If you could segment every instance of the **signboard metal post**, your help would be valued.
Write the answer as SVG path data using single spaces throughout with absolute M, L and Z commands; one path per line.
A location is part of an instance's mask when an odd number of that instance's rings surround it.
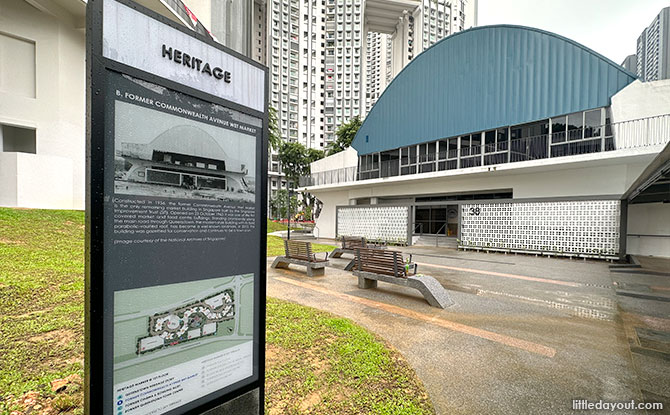
M 267 68 L 129 0 L 89 0 L 87 7 L 87 123 L 85 413 L 99 415 L 200 414 L 253 391 L 258 391 L 260 412 L 263 407 L 265 325 L 267 162 Z

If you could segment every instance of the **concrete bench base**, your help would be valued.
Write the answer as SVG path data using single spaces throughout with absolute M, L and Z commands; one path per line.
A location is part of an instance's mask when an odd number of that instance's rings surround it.
M 273 268 L 277 268 L 288 269 L 290 264 L 298 265 L 306 267 L 307 275 L 311 277 L 316 276 L 321 276 L 325 275 L 325 268 L 329 265 L 329 261 L 311 262 L 283 256 L 280 256 L 276 258 L 271 266 Z
M 393 284 L 416 289 L 420 292 L 431 306 L 443 309 L 453 304 L 453 302 L 448 293 L 440 283 L 434 278 L 430 276 L 411 276 L 407 278 L 401 278 L 380 274 L 373 273 L 362 271 L 354 271 L 354 275 L 358 276 L 358 287 L 362 289 L 376 288 L 379 281 L 387 282 Z

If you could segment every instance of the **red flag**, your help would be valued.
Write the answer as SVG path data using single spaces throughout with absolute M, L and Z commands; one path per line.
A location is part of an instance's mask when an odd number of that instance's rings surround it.
M 192 22 L 193 26 L 196 26 L 198 21 L 198 20 L 194 13 L 184 4 L 185 11 L 186 11 Z

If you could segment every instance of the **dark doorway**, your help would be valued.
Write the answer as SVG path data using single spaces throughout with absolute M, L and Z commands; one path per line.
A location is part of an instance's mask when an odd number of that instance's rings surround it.
M 415 233 L 420 233 L 438 235 L 457 236 L 458 230 L 458 222 L 457 205 L 445 205 L 441 206 L 416 206 L 415 211 Z

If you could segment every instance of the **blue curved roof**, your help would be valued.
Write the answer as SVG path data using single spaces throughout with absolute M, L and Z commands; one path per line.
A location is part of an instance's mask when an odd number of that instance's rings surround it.
M 445 38 L 416 57 L 391 82 L 365 119 L 352 144 L 359 154 L 366 154 L 509 125 L 521 124 L 560 115 L 609 105 L 611 96 L 635 80 L 636 76 L 615 63 L 590 49 L 567 38 L 535 28 L 507 25 L 497 25 L 473 28 Z

